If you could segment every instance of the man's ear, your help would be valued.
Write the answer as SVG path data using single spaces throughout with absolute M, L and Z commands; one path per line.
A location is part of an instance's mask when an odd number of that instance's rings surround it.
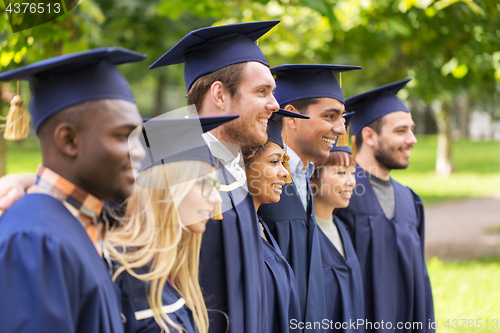
M 287 122 L 287 125 L 289 129 L 295 129 L 297 128 L 297 124 L 296 119 L 298 118 L 286 117 L 285 117 L 283 121 Z M 299 113 L 297 109 L 292 105 L 291 104 L 287 104 L 284 109 L 288 111 Z
M 227 96 L 225 94 L 223 83 L 219 81 L 214 81 L 210 87 L 210 95 L 213 102 L 220 110 L 224 110 L 227 99 L 226 101 Z
M 66 122 L 58 124 L 54 131 L 54 137 L 53 135 L 55 145 L 60 152 L 69 157 L 74 158 L 78 155 L 78 150 L 81 139 L 81 135 L 73 124 Z
M 367 126 L 363 128 L 361 134 L 363 138 L 363 143 L 366 143 L 368 146 L 373 147 L 378 137 L 377 133 L 371 128 Z

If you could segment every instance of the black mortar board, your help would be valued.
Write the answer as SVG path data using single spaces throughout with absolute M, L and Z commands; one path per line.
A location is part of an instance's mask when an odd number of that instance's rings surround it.
M 354 70 L 361 69 L 361 66 L 328 65 L 324 64 L 287 64 L 271 68 L 271 72 L 276 76 L 276 82 L 277 86 L 274 92 L 275 96 L 280 106 L 290 102 L 302 99 L 311 98 L 332 98 L 338 100 L 344 104 L 344 99 L 341 87 L 333 74 Z
M 356 113 L 352 120 L 352 127 L 353 133 L 356 137 L 366 125 L 379 118 L 387 114 L 398 111 L 410 112 L 406 105 L 396 96 L 397 92 L 403 88 L 412 79 L 410 78 L 406 79 L 381 86 L 369 91 L 362 93 L 346 99 L 346 111 L 355 111 Z
M 104 47 L 55 57 L 37 62 L 11 71 L 0 73 L 0 81 L 21 80 L 28 80 L 31 88 L 31 99 L 29 108 L 35 132 L 41 124 L 52 115 L 70 106 L 91 100 L 104 99 L 121 99 L 136 103 L 126 80 L 116 67 L 121 64 L 140 61 L 145 59 L 145 55 L 126 49 L 120 48 Z
M 281 21 L 275 20 L 273 21 L 265 21 L 244 23 L 210 27 L 203 28 L 192 31 L 184 37 L 174 46 L 149 67 L 150 69 L 174 64 L 185 63 L 184 72 L 186 91 L 189 91 L 190 87 L 199 77 L 230 65 L 238 63 L 254 61 L 259 62 L 267 66 L 269 66 L 265 57 L 260 49 L 254 42 Z

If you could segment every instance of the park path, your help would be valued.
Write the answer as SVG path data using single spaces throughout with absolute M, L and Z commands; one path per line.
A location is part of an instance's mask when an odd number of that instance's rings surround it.
M 436 256 L 441 259 L 454 259 L 467 260 L 477 258 L 488 255 L 500 255 L 500 194 L 490 198 L 477 198 L 464 200 L 425 207 L 426 225 L 426 258 Z M 495 231 L 491 230 L 493 227 Z

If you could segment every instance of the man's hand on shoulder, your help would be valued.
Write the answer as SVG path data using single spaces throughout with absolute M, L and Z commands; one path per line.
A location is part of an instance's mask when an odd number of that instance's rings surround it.
M 13 204 L 24 196 L 25 192 L 28 188 L 34 184 L 36 177 L 34 174 L 11 174 L 0 178 L 0 210 L 5 210 L 12 206 Z

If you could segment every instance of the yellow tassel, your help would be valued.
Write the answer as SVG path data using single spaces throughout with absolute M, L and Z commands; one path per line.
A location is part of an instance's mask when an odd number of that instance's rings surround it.
M 347 131 L 346 133 L 337 137 L 337 147 L 348 146 L 349 143 Z
M 289 162 L 290 158 L 288 154 L 286 153 L 285 153 L 283 158 L 284 160 L 284 166 L 288 173 L 288 175 L 285 179 L 285 184 L 289 184 L 292 183 L 292 179 L 291 175 Z
M 30 119 L 28 113 L 24 110 L 23 105 L 23 101 L 20 95 L 15 95 L 12 99 L 10 103 L 11 104 L 5 125 L 5 129 L 4 138 L 8 140 L 15 141 L 22 140 L 28 136 L 29 124 Z
M 215 205 L 213 210 L 211 213 L 211 219 L 216 220 L 221 220 L 223 219 L 222 210 L 222 205 L 220 204 L 216 205 Z
M 337 139 L 336 146 L 339 147 L 348 146 L 349 144 L 348 135 L 348 131 L 346 127 L 345 132 L 345 134 L 338 136 Z M 345 118 L 342 118 L 345 127 Z
M 353 135 L 351 136 L 351 140 L 353 143 L 351 149 L 353 157 L 355 158 L 357 154 L 357 148 L 355 143 L 356 139 L 357 138 Z

